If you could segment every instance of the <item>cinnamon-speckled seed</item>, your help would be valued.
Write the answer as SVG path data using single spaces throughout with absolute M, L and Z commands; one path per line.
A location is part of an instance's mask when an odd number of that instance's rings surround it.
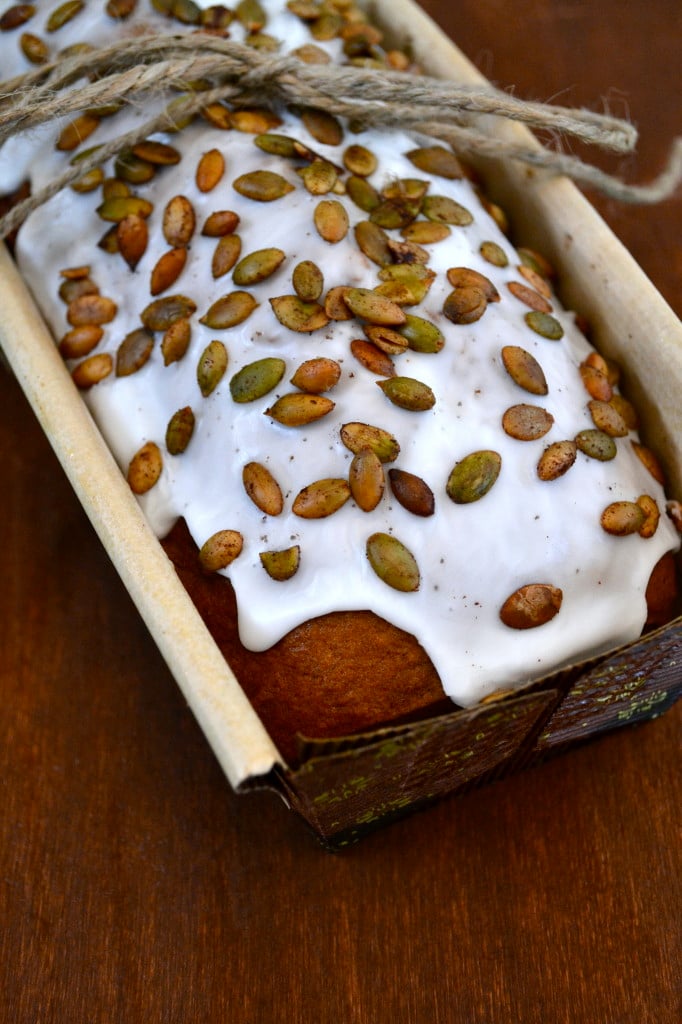
M 151 271 L 150 282 L 150 291 L 152 295 L 158 295 L 173 285 L 177 280 L 185 266 L 187 258 L 187 249 L 182 247 L 169 250 L 161 256 Z
M 637 499 L 637 504 L 642 510 L 645 516 L 644 521 L 640 527 L 638 532 L 642 538 L 647 539 L 651 538 L 656 532 L 660 519 L 660 511 L 654 498 L 647 494 L 642 494 Z
M 347 170 L 352 174 L 363 178 L 369 176 L 376 170 L 378 161 L 375 155 L 364 146 L 357 144 L 352 144 L 346 148 L 343 154 L 343 163 Z
M 161 475 L 163 468 L 163 460 L 161 452 L 157 444 L 152 441 L 147 441 L 135 454 L 128 465 L 127 478 L 131 490 L 136 494 L 143 494 L 150 490 L 157 482 Z
M 622 416 L 610 403 L 597 400 L 591 400 L 588 404 L 588 409 L 596 427 L 600 430 L 612 437 L 624 437 L 629 433 L 629 429 Z
M 296 295 L 275 296 L 269 300 L 275 316 L 282 325 L 296 332 L 303 333 L 309 333 L 324 327 L 329 323 L 329 317 L 324 307 L 315 302 L 304 302 Z
M 638 442 L 632 440 L 631 444 L 633 449 L 640 460 L 655 480 L 663 486 L 666 484 L 666 478 L 664 470 L 659 460 L 652 450 Z M 612 442 L 615 446 L 615 442 Z
M 541 336 L 549 340 L 560 340 L 563 336 L 564 332 L 562 327 L 558 320 L 549 313 L 536 310 L 532 310 L 524 315 L 524 319 L 527 325 L 534 331 Z
M 292 274 L 292 283 L 298 297 L 304 302 L 316 302 L 322 294 L 324 286 L 324 278 L 321 270 L 315 263 L 309 260 L 303 260 L 296 265 Z
M 400 452 L 400 445 L 394 436 L 384 429 L 376 426 L 359 422 L 350 422 L 343 425 L 340 430 L 340 437 L 343 443 L 354 455 L 367 448 L 374 452 L 382 463 L 394 462 Z
M 214 391 L 226 372 L 228 361 L 227 351 L 223 343 L 217 340 L 212 340 L 205 348 L 198 361 L 196 374 L 199 387 L 203 396 L 207 397 Z
M 435 405 L 436 399 L 432 389 L 427 385 L 415 379 L 403 376 L 396 376 L 376 383 L 390 401 L 395 405 L 405 410 L 415 412 L 427 411 Z
M 226 568 L 240 555 L 243 548 L 243 536 L 236 530 L 220 530 L 209 537 L 200 548 L 198 557 L 202 568 L 207 572 L 216 572 Z
M 292 505 L 292 512 L 301 518 L 308 519 L 319 519 L 328 517 L 340 509 L 351 498 L 351 491 L 348 481 L 342 478 L 326 478 L 313 482 L 302 489 L 296 496 Z
M 193 205 L 185 195 L 175 195 L 166 205 L 163 216 L 162 228 L 164 236 L 169 245 L 174 248 L 188 246 L 196 226 L 196 217 Z
M 187 449 L 195 428 L 195 416 L 190 406 L 185 406 L 174 413 L 167 426 L 165 437 L 166 448 L 171 455 L 181 454 Z
M 370 341 L 363 339 L 353 339 L 350 344 L 351 352 L 361 365 L 374 375 L 388 378 L 396 375 L 396 371 L 391 357 L 382 351 Z
M 502 425 L 505 432 L 510 436 L 518 440 L 525 441 L 536 440 L 545 435 L 552 427 L 554 420 L 553 416 L 546 410 L 540 407 L 526 404 L 519 404 L 511 407 L 504 412 L 502 419 Z
M 284 582 L 293 577 L 298 570 L 300 563 L 300 545 L 295 545 L 287 549 L 276 551 L 259 552 L 259 557 L 263 567 L 272 580 L 279 582 Z
M 566 440 L 555 442 L 547 447 L 542 454 L 537 465 L 537 476 L 544 481 L 554 480 L 565 474 L 574 465 L 577 455 L 577 446 L 575 441 Z
M 470 324 L 480 319 L 486 311 L 488 304 L 484 293 L 480 288 L 470 286 L 455 288 L 447 297 L 444 303 L 443 310 L 446 317 L 454 324 Z
M 204 316 L 199 319 L 201 323 L 213 330 L 227 329 L 245 321 L 259 304 L 249 292 L 236 290 L 221 297 L 212 304 Z
M 225 169 L 225 161 L 223 155 L 220 150 L 213 148 L 203 154 L 198 163 L 195 178 L 197 187 L 203 194 L 212 191 L 218 184 L 223 176 Z
M 546 379 L 542 368 L 535 358 L 526 350 L 518 346 L 504 346 L 501 351 L 502 360 L 505 368 L 514 382 L 519 386 L 530 393 L 537 395 L 545 395 L 549 392 Z
M 362 511 L 371 512 L 376 508 L 382 497 L 385 487 L 385 481 L 382 463 L 378 456 L 370 448 L 365 448 L 355 454 L 351 463 L 348 480 L 351 494 L 354 501 Z
M 284 394 L 264 413 L 281 424 L 288 427 L 296 427 L 309 424 L 320 419 L 333 410 L 335 403 L 323 395 L 310 394 L 303 392 Z
M 259 170 L 241 175 L 233 182 L 233 186 L 236 191 L 247 198 L 260 202 L 270 202 L 281 198 L 294 190 L 294 185 L 290 184 L 287 180 L 277 173 L 265 170 Z
M 349 286 L 340 285 L 329 289 L 324 300 L 324 307 L 325 313 L 329 320 L 341 322 L 349 320 L 353 318 L 353 314 L 346 303 L 345 298 L 350 289 Z
M 639 532 L 644 525 L 646 517 L 644 509 L 635 502 L 622 500 L 610 504 L 603 511 L 601 517 L 601 525 L 607 533 L 617 536 L 625 536 Z
M 281 488 L 268 468 L 261 463 L 253 461 L 248 463 L 243 467 L 242 476 L 243 483 L 246 493 L 260 511 L 267 515 L 277 516 L 283 511 L 284 503 Z
M 429 517 L 435 512 L 435 500 L 432 490 L 421 477 L 397 468 L 392 468 L 387 472 L 392 492 L 399 503 L 411 513 L 423 517 Z
M 154 339 L 152 332 L 143 327 L 129 332 L 118 347 L 116 357 L 116 376 L 120 377 L 132 375 L 143 367 L 149 359 L 153 349 Z
M 260 399 L 274 389 L 283 377 L 286 367 L 285 361 L 277 357 L 266 357 L 245 365 L 233 376 L 230 382 L 230 392 L 233 400 L 239 404 L 248 403 Z
M 562 590 L 549 584 L 533 583 L 521 587 L 509 596 L 500 609 L 500 619 L 506 626 L 516 629 L 536 628 L 549 622 L 560 610 L 562 604 L 563 596 Z
M 113 360 L 109 353 L 99 353 L 86 358 L 72 370 L 72 379 L 79 389 L 85 390 L 95 385 L 110 375 L 113 369 Z
M 575 442 L 578 449 L 589 457 L 602 461 L 609 461 L 616 457 L 617 451 L 617 447 L 615 442 L 612 437 L 600 430 L 596 429 L 586 429 L 578 433 L 575 437 Z
M 393 535 L 378 532 L 368 538 L 366 545 L 366 554 L 372 568 L 378 577 L 385 583 L 392 588 L 405 593 L 418 591 L 420 584 L 420 575 L 418 565 L 413 555 L 407 547 Z
M 489 450 L 482 450 L 472 452 L 456 463 L 449 476 L 446 486 L 446 493 L 455 504 L 467 504 L 478 501 L 486 495 L 497 481 L 501 468 L 502 461 L 499 453 Z
M 161 350 L 166 366 L 178 361 L 184 356 L 188 348 L 191 337 L 191 325 L 188 317 L 179 317 L 165 331 L 161 346 Z
M 140 317 L 144 326 L 153 331 L 166 331 L 177 319 L 190 317 L 196 310 L 196 305 L 192 299 L 179 294 L 175 294 L 154 300 L 141 312 Z
M 341 374 L 341 368 L 338 362 L 327 357 L 317 357 L 306 361 L 298 367 L 291 379 L 293 385 L 303 391 L 316 394 L 322 393 L 332 389 L 339 381 Z

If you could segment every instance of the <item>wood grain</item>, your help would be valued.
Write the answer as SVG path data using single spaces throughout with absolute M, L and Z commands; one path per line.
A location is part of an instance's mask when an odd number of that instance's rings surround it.
M 0 450 L 2 462 L 0 586 L 0 1020 L 21 1024 L 76 1022 L 311 1022 L 428 1024 L 678 1024 L 682 1009 L 680 705 L 655 722 L 611 736 L 513 779 L 440 805 L 377 834 L 341 856 L 325 855 L 284 806 L 268 793 L 237 798 L 230 790 L 14 382 L 3 371 L 0 375 Z M 424 1 L 423 5 L 489 76 L 523 96 L 597 106 L 606 95 L 614 112 L 628 110 L 643 135 L 638 155 L 621 166 L 634 181 L 655 174 L 680 123 L 678 3 L 667 0 L 591 4 L 577 0 Z M 652 210 L 626 209 L 590 196 L 677 312 L 682 312 L 682 203 L 678 198 Z

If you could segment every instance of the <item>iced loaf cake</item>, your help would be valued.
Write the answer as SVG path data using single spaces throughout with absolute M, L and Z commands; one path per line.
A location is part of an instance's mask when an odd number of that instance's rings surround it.
M 31 213 L 19 232 L 15 254 L 73 376 L 154 529 L 283 754 L 295 760 L 294 735 L 336 736 L 430 710 L 449 700 L 463 707 L 639 636 L 647 619 L 647 586 L 655 566 L 663 573 L 649 593 L 666 594 L 677 533 L 666 515 L 662 475 L 654 456 L 639 443 L 635 410 L 618 391 L 618 369 L 598 355 L 553 293 L 551 272 L 539 255 L 513 248 L 503 232 L 503 219 L 447 147 L 396 131 L 368 131 L 313 110 L 235 109 L 214 103 L 181 132 L 155 135 Z M 7 78 L 74 44 L 100 45 L 117 35 L 207 27 L 237 42 L 292 51 L 308 62 L 353 60 L 412 71 L 406 56 L 381 49 L 381 36 L 350 2 L 243 2 L 232 10 L 200 3 L 101 3 L 13 5 L 0 16 L 0 63 Z M 11 193 L 28 180 L 35 191 L 70 160 L 147 115 L 131 109 L 111 118 L 100 110 L 9 140 L 0 154 L 0 192 Z

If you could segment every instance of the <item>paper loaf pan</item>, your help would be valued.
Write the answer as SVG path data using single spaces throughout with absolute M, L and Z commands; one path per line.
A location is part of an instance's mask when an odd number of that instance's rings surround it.
M 305 741 L 301 765 L 293 771 L 284 763 L 188 597 L 74 387 L 53 342 L 5 249 L 0 252 L 0 342 L 60 461 L 233 787 L 239 792 L 264 785 L 279 792 L 327 845 L 334 848 L 356 839 L 366 831 L 433 800 L 505 775 L 607 730 L 661 714 L 682 692 L 681 618 L 625 648 L 534 683 L 501 701 L 341 741 Z M 479 162 L 489 192 L 510 215 L 515 241 L 544 251 L 560 272 L 562 301 L 585 314 L 593 326 L 597 348 L 627 367 L 628 390 L 641 414 L 645 439 L 663 459 L 673 493 L 682 494 L 682 326 L 639 268 L 571 182 L 540 175 L 512 163 Z M 388 28 L 397 45 L 407 45 L 427 73 L 474 84 L 483 80 L 457 49 L 410 0 L 385 0 L 371 4 L 372 19 Z M 530 146 L 530 135 L 516 124 L 494 128 Z

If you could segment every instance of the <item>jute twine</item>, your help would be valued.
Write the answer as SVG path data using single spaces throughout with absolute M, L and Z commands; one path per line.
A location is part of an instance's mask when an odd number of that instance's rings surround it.
M 470 87 L 426 76 L 348 66 L 307 64 L 292 56 L 278 56 L 208 34 L 185 36 L 159 35 L 128 38 L 85 53 L 68 56 L 0 84 L 0 144 L 14 134 L 26 132 L 83 109 L 119 104 L 140 106 L 145 97 L 157 99 L 170 88 L 179 94 L 157 114 L 128 133 L 120 134 L 68 168 L 50 184 L 16 206 L 0 221 L 0 238 L 10 234 L 30 212 L 66 186 L 126 148 L 160 131 L 173 130 L 209 104 L 225 101 L 240 105 L 312 107 L 348 119 L 365 127 L 395 127 L 442 140 L 460 152 L 508 158 L 569 177 L 624 203 L 656 203 L 670 196 L 682 180 L 682 137 L 675 140 L 667 163 L 660 175 L 647 185 L 629 184 L 571 155 L 533 143 L 526 145 L 500 133 L 492 136 L 474 125 L 479 114 L 515 121 L 550 133 L 553 138 L 568 136 L 621 154 L 634 151 L 638 133 L 629 122 L 604 114 L 526 101 L 491 87 Z M 192 92 L 187 84 L 199 80 L 209 82 L 212 88 Z

